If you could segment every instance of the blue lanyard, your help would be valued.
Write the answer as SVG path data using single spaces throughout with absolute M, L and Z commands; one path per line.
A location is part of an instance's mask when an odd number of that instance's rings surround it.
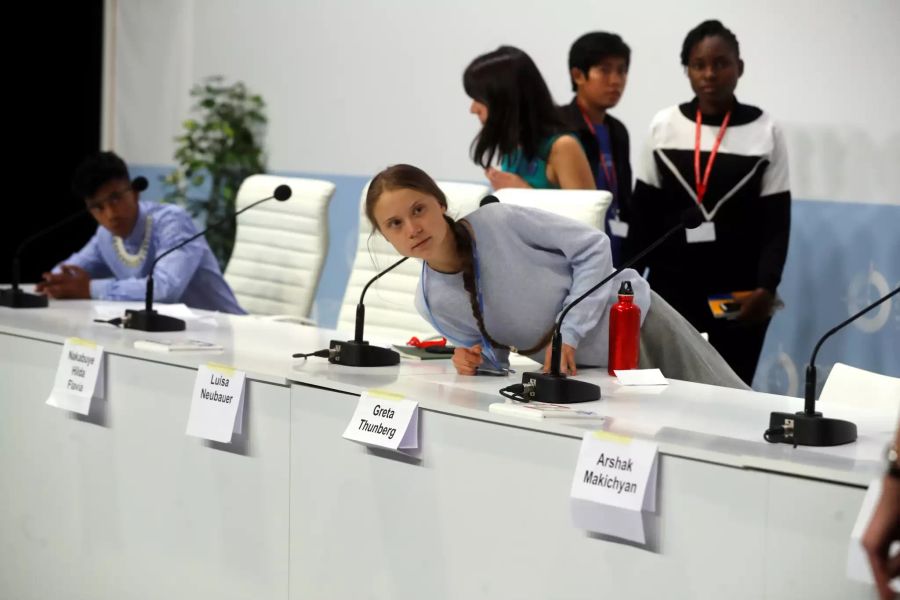
M 453 338 L 442 330 L 436 320 L 432 312 L 428 301 L 427 292 L 427 263 L 423 260 L 421 277 L 423 298 L 426 310 L 428 314 L 429 320 L 441 335 L 449 339 L 459 346 L 466 346 L 465 342 L 460 341 Z M 475 283 L 476 291 L 476 298 L 483 315 L 484 313 L 484 306 L 480 283 L 480 269 L 476 249 L 473 241 L 472 259 L 474 266 Z M 500 362 L 497 358 L 491 343 L 481 334 L 482 354 L 490 363 L 493 369 L 498 370 L 507 370 L 500 366 Z

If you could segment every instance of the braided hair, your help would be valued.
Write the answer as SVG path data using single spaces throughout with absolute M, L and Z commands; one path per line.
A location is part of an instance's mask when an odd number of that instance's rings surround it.
M 690 54 L 694 47 L 704 39 L 708 37 L 719 37 L 725 41 L 733 50 L 737 59 L 740 59 L 740 54 L 739 43 L 734 33 L 717 20 L 708 20 L 701 23 L 689 32 L 684 40 L 680 56 L 682 66 L 687 67 L 690 59 Z
M 481 334 L 495 348 L 517 352 L 524 355 L 531 355 L 545 347 L 549 342 L 553 333 L 553 328 L 539 340 L 538 344 L 531 348 L 519 350 L 509 345 L 499 342 L 492 337 L 486 328 L 478 299 L 474 265 L 473 243 L 471 235 L 467 227 L 460 222 L 454 220 L 445 214 L 444 218 L 450 227 L 455 239 L 457 251 L 462 263 L 462 272 L 464 288 L 469 296 L 472 313 Z

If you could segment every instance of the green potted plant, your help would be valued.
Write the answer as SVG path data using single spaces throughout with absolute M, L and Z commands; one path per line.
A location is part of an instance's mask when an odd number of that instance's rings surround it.
M 183 123 L 184 132 L 175 139 L 178 145 L 175 154 L 177 168 L 162 179 L 168 191 L 162 201 L 183 205 L 194 217 L 203 216 L 208 224 L 224 219 L 229 221 L 206 234 L 207 240 L 221 267 L 224 271 L 233 248 L 236 228 L 235 211 L 235 200 L 238 188 L 246 177 L 266 171 L 262 143 L 267 120 L 264 113 L 265 104 L 261 96 L 250 93 L 243 82 L 227 83 L 221 75 L 206 78 L 192 88 L 191 96 L 197 99 L 192 109 L 194 116 Z

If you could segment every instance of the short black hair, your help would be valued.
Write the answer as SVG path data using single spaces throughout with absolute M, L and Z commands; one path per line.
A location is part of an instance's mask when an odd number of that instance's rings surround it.
M 690 54 L 695 45 L 707 37 L 719 36 L 727 43 L 732 46 L 737 58 L 740 59 L 740 53 L 738 40 L 734 33 L 717 20 L 708 20 L 701 23 L 689 32 L 684 40 L 681 52 L 681 63 L 684 67 L 688 66 Z
M 97 190 L 109 181 L 123 179 L 130 182 L 130 175 L 126 164 L 119 156 L 112 152 L 100 152 L 87 156 L 76 169 L 73 177 L 72 190 L 75 195 L 83 199 L 93 196 Z
M 619 35 L 607 32 L 589 32 L 578 38 L 572 45 L 569 52 L 568 63 L 573 91 L 577 91 L 577 86 L 571 76 L 571 69 L 577 68 L 586 74 L 594 66 L 600 63 L 605 59 L 611 57 L 625 59 L 626 67 L 630 66 L 630 48 Z

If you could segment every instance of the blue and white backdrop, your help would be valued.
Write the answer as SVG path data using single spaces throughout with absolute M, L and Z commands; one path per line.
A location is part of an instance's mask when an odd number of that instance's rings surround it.
M 585 31 L 602 29 L 620 33 L 633 50 L 627 93 L 614 112 L 630 129 L 634 157 L 640 151 L 650 118 L 660 108 L 689 99 L 691 93 L 678 59 L 685 32 L 702 20 L 717 17 L 737 33 L 746 67 L 737 96 L 772 113 L 786 131 L 795 201 L 789 256 L 780 293 L 788 306 L 773 320 L 755 382 L 756 389 L 794 395 L 801 393 L 802 372 L 814 342 L 824 331 L 900 283 L 900 119 L 895 105 L 900 95 L 900 38 L 896 34 L 900 5 L 896 0 L 869 0 L 859 3 L 825 0 L 719 2 L 712 0 L 613 2 L 602 0 L 564 0 L 527 7 L 517 0 L 460 0 L 436 3 L 407 0 L 306 2 L 279 0 L 107 0 L 103 145 L 122 154 L 135 170 L 157 183 L 145 196 L 159 197 L 158 177 L 173 168 L 174 138 L 189 112 L 191 84 L 214 73 L 243 81 L 267 100 L 270 125 L 265 143 L 271 172 L 327 178 L 338 184 L 330 215 L 330 250 L 316 303 L 316 316 L 324 326 L 334 326 L 355 251 L 359 194 L 370 175 L 397 161 L 417 164 L 439 179 L 485 181 L 481 172 L 468 160 L 468 147 L 478 128 L 461 85 L 462 70 L 472 58 L 501 44 L 519 45 L 535 59 L 559 103 L 571 97 L 565 63 L 570 42 Z M 836 360 L 900 377 L 900 301 L 882 307 L 830 341 L 820 353 L 819 364 L 827 371 Z

